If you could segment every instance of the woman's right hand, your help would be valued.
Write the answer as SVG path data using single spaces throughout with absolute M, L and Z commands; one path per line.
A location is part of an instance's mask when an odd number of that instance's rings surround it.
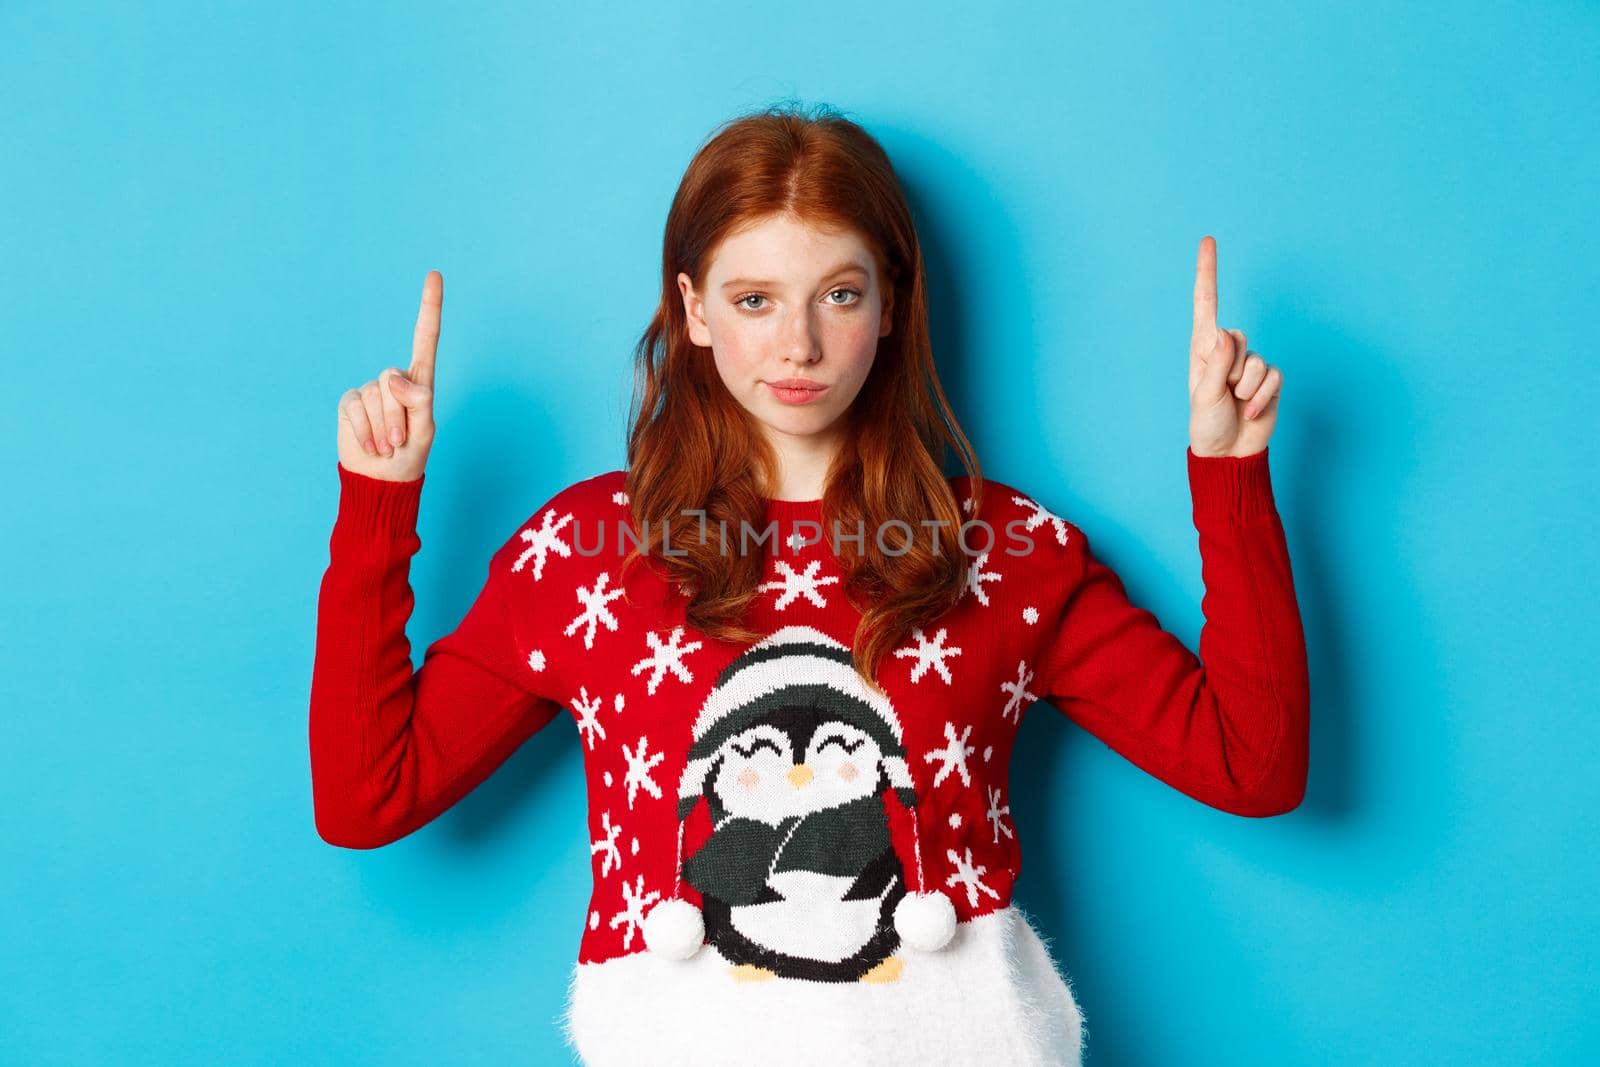
M 340 396 L 337 437 L 339 464 L 351 472 L 389 481 L 413 481 L 422 476 L 434 436 L 433 393 L 435 359 L 441 319 L 443 283 L 438 271 L 430 271 L 426 278 L 413 339 L 413 352 L 409 370 L 404 372 L 392 367 L 384 369 L 377 378 Z

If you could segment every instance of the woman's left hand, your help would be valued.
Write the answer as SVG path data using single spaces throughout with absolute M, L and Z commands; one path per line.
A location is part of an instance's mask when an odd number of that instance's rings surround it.
M 1193 320 L 1189 366 L 1190 420 L 1190 449 L 1198 456 L 1247 456 L 1264 450 L 1275 426 L 1283 373 L 1246 348 L 1246 335 L 1240 330 L 1223 330 L 1217 326 L 1216 240 L 1208 235 L 1201 240 L 1196 267 Z

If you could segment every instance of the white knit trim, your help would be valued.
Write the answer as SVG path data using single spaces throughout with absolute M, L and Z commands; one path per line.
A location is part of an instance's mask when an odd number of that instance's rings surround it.
M 885 756 L 882 761 L 889 782 L 892 787 L 909 789 L 914 791 L 915 787 L 906 762 L 904 758 L 899 756 Z
M 709 943 L 690 960 L 677 961 L 645 952 L 575 966 L 561 1023 L 568 1042 L 588 1067 L 631 1067 L 645 1063 L 667 1067 L 759 1061 L 765 1067 L 813 1067 L 817 1064 L 992 1063 L 1028 1067 L 1080 1067 L 1085 1028 L 1079 1006 L 1036 931 L 1021 910 L 1012 905 L 959 924 L 952 942 L 936 953 L 899 952 L 905 967 L 897 981 L 882 984 L 821 982 L 783 978 L 741 983 L 730 976 L 729 965 Z

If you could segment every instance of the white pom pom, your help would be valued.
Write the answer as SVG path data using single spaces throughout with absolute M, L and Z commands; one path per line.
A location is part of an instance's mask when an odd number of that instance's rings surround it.
M 904 943 L 921 951 L 932 952 L 944 947 L 953 937 L 956 926 L 956 916 L 953 904 L 945 894 L 936 891 L 922 893 L 908 892 L 895 907 L 894 914 L 894 925 Z
M 647 948 L 654 953 L 673 959 L 687 959 L 694 955 L 704 942 L 704 926 L 701 910 L 686 900 L 675 898 L 661 901 L 647 914 L 643 926 L 643 935 Z

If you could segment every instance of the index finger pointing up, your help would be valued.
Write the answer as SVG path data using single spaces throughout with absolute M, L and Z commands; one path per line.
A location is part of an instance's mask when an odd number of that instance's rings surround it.
M 1204 331 L 1215 332 L 1217 317 L 1217 268 L 1215 239 L 1208 235 L 1201 239 L 1197 258 L 1193 302 L 1193 320 L 1194 332 L 1197 337 Z
M 440 331 L 443 290 L 442 275 L 437 271 L 430 271 L 426 277 L 413 339 L 413 354 L 408 376 L 411 381 L 431 389 L 434 384 L 434 372 L 437 344 Z

